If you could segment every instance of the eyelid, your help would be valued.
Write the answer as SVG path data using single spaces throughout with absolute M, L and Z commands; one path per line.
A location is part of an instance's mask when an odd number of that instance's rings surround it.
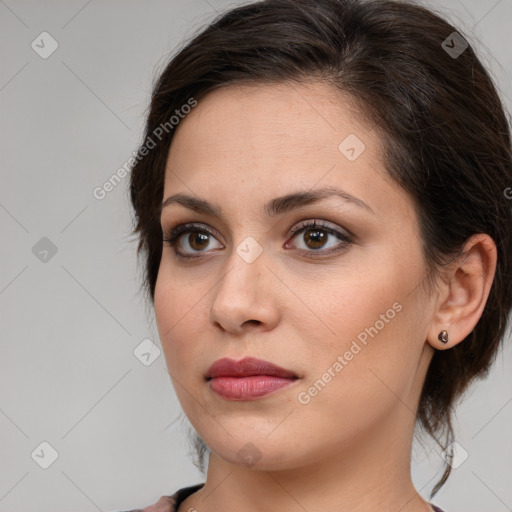
M 357 237 L 349 230 L 329 221 L 324 220 L 320 219 L 311 218 L 299 222 L 294 224 L 292 228 L 288 231 L 287 236 L 295 236 L 304 228 L 313 229 L 317 228 L 326 230 L 332 234 L 336 235 L 337 234 L 341 235 L 348 239 L 354 240 Z
M 168 237 L 163 240 L 172 243 L 176 242 L 183 234 L 190 232 L 204 232 L 212 236 L 220 242 L 219 238 L 223 238 L 218 232 L 218 231 L 203 223 L 193 223 L 189 223 L 179 224 L 174 227 L 164 230 L 164 237 L 166 236 Z

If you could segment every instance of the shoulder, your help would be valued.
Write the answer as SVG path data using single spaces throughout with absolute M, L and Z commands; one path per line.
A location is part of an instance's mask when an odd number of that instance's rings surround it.
M 119 511 L 122 512 L 175 512 L 177 508 L 176 507 L 176 499 L 175 494 L 171 496 L 162 496 L 157 502 L 142 509 L 134 509 L 127 511 Z
M 134 509 L 127 511 L 121 511 L 124 512 L 176 512 L 180 503 L 196 491 L 203 487 L 204 483 L 178 489 L 175 493 L 169 496 L 161 496 L 157 502 L 142 509 Z

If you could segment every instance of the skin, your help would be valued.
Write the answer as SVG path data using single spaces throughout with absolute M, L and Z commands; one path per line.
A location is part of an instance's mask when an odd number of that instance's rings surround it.
M 425 375 L 435 350 L 449 349 L 467 337 L 482 314 L 495 271 L 496 247 L 488 235 L 476 235 L 467 242 L 465 256 L 445 269 L 432 291 L 426 285 L 427 268 L 421 249 L 420 233 L 412 198 L 390 179 L 380 158 L 379 135 L 364 123 L 351 100 L 326 84 L 315 83 L 229 86 L 206 95 L 178 126 L 168 156 L 163 199 L 179 192 L 201 198 L 223 209 L 221 218 L 193 211 L 175 202 L 163 209 L 161 220 L 164 235 L 176 226 L 191 222 L 214 229 L 215 235 L 198 245 L 195 231 L 183 234 L 175 249 L 203 256 L 191 261 L 180 259 L 165 241 L 155 292 L 155 315 L 167 366 L 183 411 L 211 451 L 205 487 L 185 500 L 178 511 L 282 511 L 339 511 L 424 512 L 432 509 L 414 488 L 409 470 L 416 409 Z M 211 363 L 224 356 L 237 360 L 247 356 L 257 357 L 294 371 L 300 378 L 284 389 L 253 401 L 227 401 L 212 392 L 204 376 Z M 270 218 L 261 208 L 268 200 L 297 191 L 315 190 L 327 186 L 340 188 L 365 202 L 373 212 L 334 196 Z M 357 336 L 382 318 L 395 303 L 402 308 L 355 354 L 306 405 L 298 400 L 349 349 Z M 292 237 L 288 232 L 300 221 L 325 220 L 333 229 L 356 236 L 349 245 L 323 231 L 325 241 L 315 244 L 312 227 Z M 337 147 L 350 134 L 355 134 L 367 148 L 352 162 Z M 235 251 L 249 235 L 258 242 L 263 252 L 250 264 Z M 253 466 L 236 457 L 241 449 L 261 456 Z M 440 330 L 447 329 L 451 341 L 445 346 L 437 338 Z M 324 254 L 330 248 L 340 247 L 340 251 Z

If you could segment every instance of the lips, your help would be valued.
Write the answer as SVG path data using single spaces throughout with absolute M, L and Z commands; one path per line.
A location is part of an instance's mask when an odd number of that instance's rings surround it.
M 247 357 L 237 362 L 229 358 L 223 358 L 214 362 L 206 372 L 206 377 L 208 380 L 220 377 L 246 377 L 262 375 L 292 379 L 297 379 L 298 377 L 294 372 L 273 364 L 267 361 L 250 357 Z
M 242 401 L 257 400 L 294 384 L 299 378 L 295 373 L 291 371 L 264 360 L 248 357 L 237 362 L 228 358 L 224 358 L 217 361 L 207 370 L 206 377 L 210 390 L 223 399 L 231 401 Z

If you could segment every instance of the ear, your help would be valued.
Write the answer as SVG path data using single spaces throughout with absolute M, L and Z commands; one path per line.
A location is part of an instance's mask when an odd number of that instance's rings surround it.
M 427 342 L 436 349 L 444 349 L 451 348 L 465 339 L 475 327 L 483 312 L 493 281 L 496 269 L 497 253 L 496 245 L 491 237 L 486 234 L 475 234 L 466 242 L 461 256 L 447 267 L 443 272 L 444 279 L 440 287 L 432 323 L 428 333 Z M 444 343 L 438 338 L 442 329 L 448 332 L 448 342 Z

